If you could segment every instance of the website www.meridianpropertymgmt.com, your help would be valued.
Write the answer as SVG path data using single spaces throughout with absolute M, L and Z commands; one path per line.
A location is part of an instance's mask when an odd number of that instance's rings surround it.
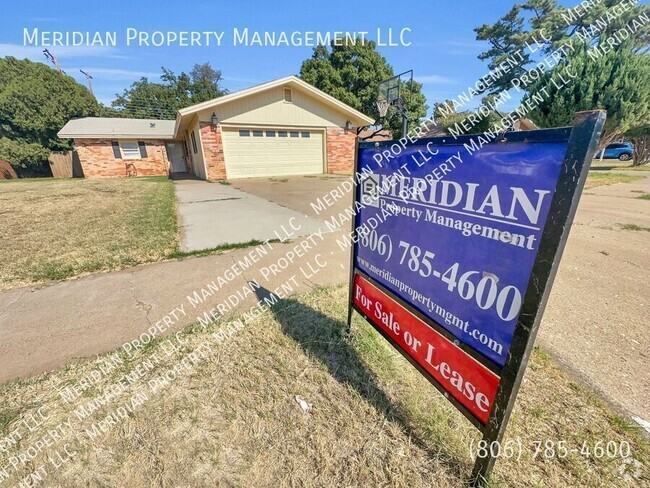
M 472 326 L 468 321 L 461 318 L 437 304 L 430 298 L 419 292 L 392 275 L 389 271 L 379 268 L 363 259 L 358 257 L 359 262 L 363 268 L 389 282 L 394 286 L 398 288 L 400 292 L 405 292 L 415 301 L 425 306 L 427 310 L 438 315 L 442 322 L 453 327 L 477 340 L 491 349 L 499 355 L 503 355 L 503 345 L 498 342 L 484 333 L 478 328 Z

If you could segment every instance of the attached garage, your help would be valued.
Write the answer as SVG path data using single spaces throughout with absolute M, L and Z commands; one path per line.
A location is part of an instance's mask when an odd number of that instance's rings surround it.
M 175 134 L 185 134 L 195 174 L 210 180 L 334 173 L 351 173 L 353 164 L 357 127 L 364 127 L 375 123 L 372 119 L 293 75 L 180 110 L 176 121 Z
M 291 130 L 284 128 L 259 128 L 224 128 L 222 132 L 225 162 L 228 178 L 240 178 L 320 174 L 325 172 L 324 149 L 324 130 Z

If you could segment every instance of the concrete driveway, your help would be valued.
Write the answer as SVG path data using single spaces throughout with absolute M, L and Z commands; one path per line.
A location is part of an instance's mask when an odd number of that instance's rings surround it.
M 295 176 L 280 178 L 255 178 L 231 180 L 232 186 L 237 189 L 270 201 L 303 214 L 323 220 L 328 220 L 332 217 L 344 213 L 346 208 L 351 208 L 352 196 L 350 190 L 352 181 L 350 176 L 340 175 L 310 175 L 308 176 Z M 318 199 L 322 200 L 325 195 L 330 205 L 316 212 L 314 206 L 318 208 Z
M 224 184 L 189 179 L 175 181 L 178 204 L 179 226 L 181 234 L 181 250 L 188 251 L 208 249 L 227 244 L 236 244 L 253 240 L 264 241 L 275 239 L 283 240 L 307 235 L 326 230 L 322 221 L 255 195 L 237 189 L 232 186 Z

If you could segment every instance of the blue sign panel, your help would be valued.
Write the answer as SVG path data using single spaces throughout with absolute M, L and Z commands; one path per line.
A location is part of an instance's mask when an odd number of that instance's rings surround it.
M 452 145 L 435 143 L 388 147 L 361 147 L 358 157 L 358 210 L 356 220 L 355 266 L 450 333 L 459 341 L 500 366 L 504 365 L 531 273 L 567 147 L 567 141 L 526 143 L 520 142 L 487 144 L 480 148 L 466 144 Z

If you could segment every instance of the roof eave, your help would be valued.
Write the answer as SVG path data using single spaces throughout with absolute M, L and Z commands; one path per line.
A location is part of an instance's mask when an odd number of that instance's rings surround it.
M 340 110 L 352 116 L 356 121 L 366 125 L 372 125 L 375 121 L 373 119 L 331 96 L 293 75 L 275 80 L 228 95 L 214 99 L 179 110 L 175 130 L 180 126 L 180 120 L 187 116 L 227 103 L 237 100 L 241 98 L 289 83 L 294 83 L 306 90 L 336 106 Z
M 165 140 L 176 139 L 175 134 L 163 135 L 141 134 L 66 134 L 59 132 L 57 136 L 63 139 L 163 139 Z

